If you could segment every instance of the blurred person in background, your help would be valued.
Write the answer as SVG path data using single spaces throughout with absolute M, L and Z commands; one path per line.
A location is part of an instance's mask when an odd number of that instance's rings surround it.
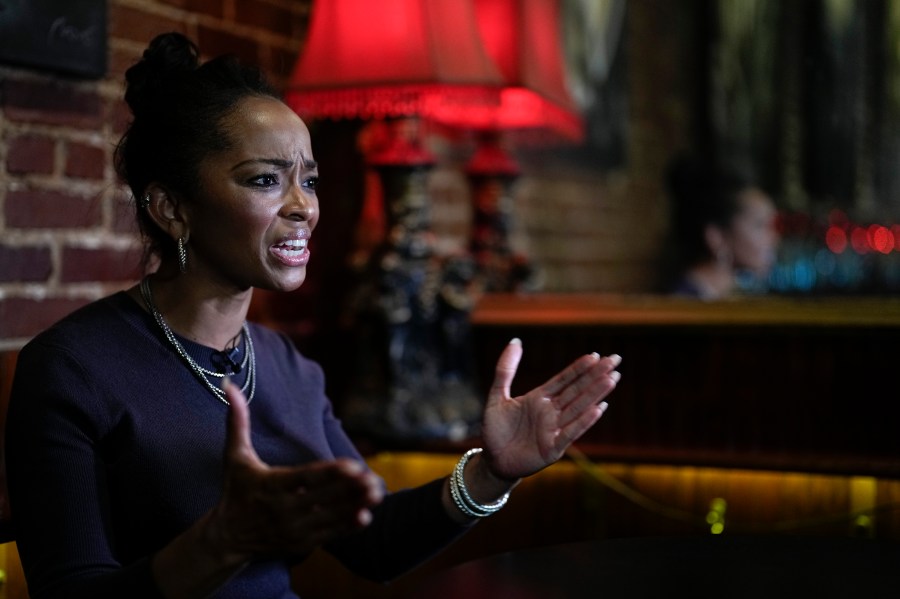
M 666 248 L 663 288 L 667 293 L 707 300 L 724 299 L 739 292 L 741 276 L 764 282 L 775 263 L 779 239 L 776 224 L 777 210 L 770 196 L 745 172 L 734 164 L 714 159 L 686 155 L 677 157 L 668 166 L 665 176 L 665 187 L 670 203 L 671 242 Z

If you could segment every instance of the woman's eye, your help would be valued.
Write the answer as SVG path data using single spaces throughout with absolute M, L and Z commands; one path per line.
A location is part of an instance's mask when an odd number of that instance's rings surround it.
M 264 174 L 250 179 L 249 184 L 260 187 L 270 187 L 278 184 L 278 180 L 276 176 L 272 174 Z
M 304 181 L 303 186 L 314 191 L 316 190 L 319 182 L 319 177 L 310 177 Z

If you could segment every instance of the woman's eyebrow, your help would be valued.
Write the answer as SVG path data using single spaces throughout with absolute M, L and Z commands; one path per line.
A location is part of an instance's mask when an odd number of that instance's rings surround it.
M 294 164 L 294 162 L 290 160 L 271 158 L 253 158 L 241 162 L 235 165 L 231 170 L 235 170 L 248 164 L 267 164 L 284 169 L 291 168 Z M 310 170 L 317 169 L 318 163 L 314 160 L 305 158 L 301 158 L 302 162 L 305 169 Z

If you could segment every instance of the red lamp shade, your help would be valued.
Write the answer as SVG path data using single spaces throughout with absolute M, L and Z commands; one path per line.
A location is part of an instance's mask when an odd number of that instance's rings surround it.
M 286 94 L 286 102 L 302 116 L 314 118 L 372 118 L 416 116 L 441 120 L 460 118 L 453 113 L 464 112 L 477 105 L 498 105 L 502 77 L 481 44 L 473 6 L 467 0 L 317 0 L 313 6 L 307 42 L 295 67 Z
M 474 128 L 497 129 L 541 130 L 555 133 L 570 141 L 582 141 L 584 134 L 584 125 L 578 110 L 566 87 L 562 47 L 559 34 L 559 0 L 474 0 L 478 26 L 485 48 L 500 70 L 505 82 L 499 106 L 483 106 L 467 112 L 454 122 L 444 120 L 445 124 Z

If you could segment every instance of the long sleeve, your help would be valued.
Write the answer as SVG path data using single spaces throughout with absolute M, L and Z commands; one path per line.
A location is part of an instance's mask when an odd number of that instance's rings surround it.
M 89 400 L 95 393 L 79 365 L 61 349 L 54 349 L 55 359 L 46 360 L 47 348 L 33 346 L 21 352 L 7 420 L 7 463 L 10 494 L 18 547 L 25 568 L 31 599 L 93 597 L 126 597 L 156 599 L 159 595 L 152 580 L 148 559 L 138 559 L 126 565 L 113 558 L 111 527 L 105 467 L 100 463 L 99 441 L 104 435 L 104 423 L 93 415 Z
M 81 309 L 28 344 L 20 353 L 7 421 L 6 443 L 9 493 L 18 546 L 32 599 L 79 598 L 154 598 L 158 596 L 149 565 L 153 555 L 210 510 L 221 497 L 227 407 L 206 390 L 156 330 L 151 318 L 122 293 Z M 272 390 L 261 384 L 254 412 L 254 441 L 267 456 L 285 463 L 306 463 L 317 455 L 284 431 Z M 213 595 L 217 599 L 285 599 L 297 597 L 291 590 L 289 565 L 284 559 L 254 561 Z M 316 428 L 310 413 L 299 412 L 296 420 L 308 424 L 314 437 Z M 305 398 L 294 390 L 293 403 L 302 408 Z M 260 365 L 267 379 L 272 379 L 272 366 Z M 263 349 L 263 360 L 271 359 Z
M 420 487 L 396 492 L 386 497 L 384 502 L 375 509 L 371 525 L 357 534 L 332 544 L 326 548 L 354 573 L 372 580 L 383 582 L 389 581 L 423 563 L 460 537 L 472 527 L 455 523 L 445 512 L 441 502 L 443 479 L 439 479 Z
M 420 487 L 401 490 L 387 495 L 384 500 L 373 512 L 373 520 L 368 527 L 349 537 L 328 545 L 327 549 L 354 573 L 369 579 L 382 582 L 389 581 L 421 564 L 467 532 L 472 525 L 461 525 L 452 520 L 446 512 L 441 499 L 444 479 L 438 479 Z M 323 417 L 330 445 L 336 455 L 357 456 L 356 450 L 331 412 L 330 404 L 326 404 L 326 412 Z

